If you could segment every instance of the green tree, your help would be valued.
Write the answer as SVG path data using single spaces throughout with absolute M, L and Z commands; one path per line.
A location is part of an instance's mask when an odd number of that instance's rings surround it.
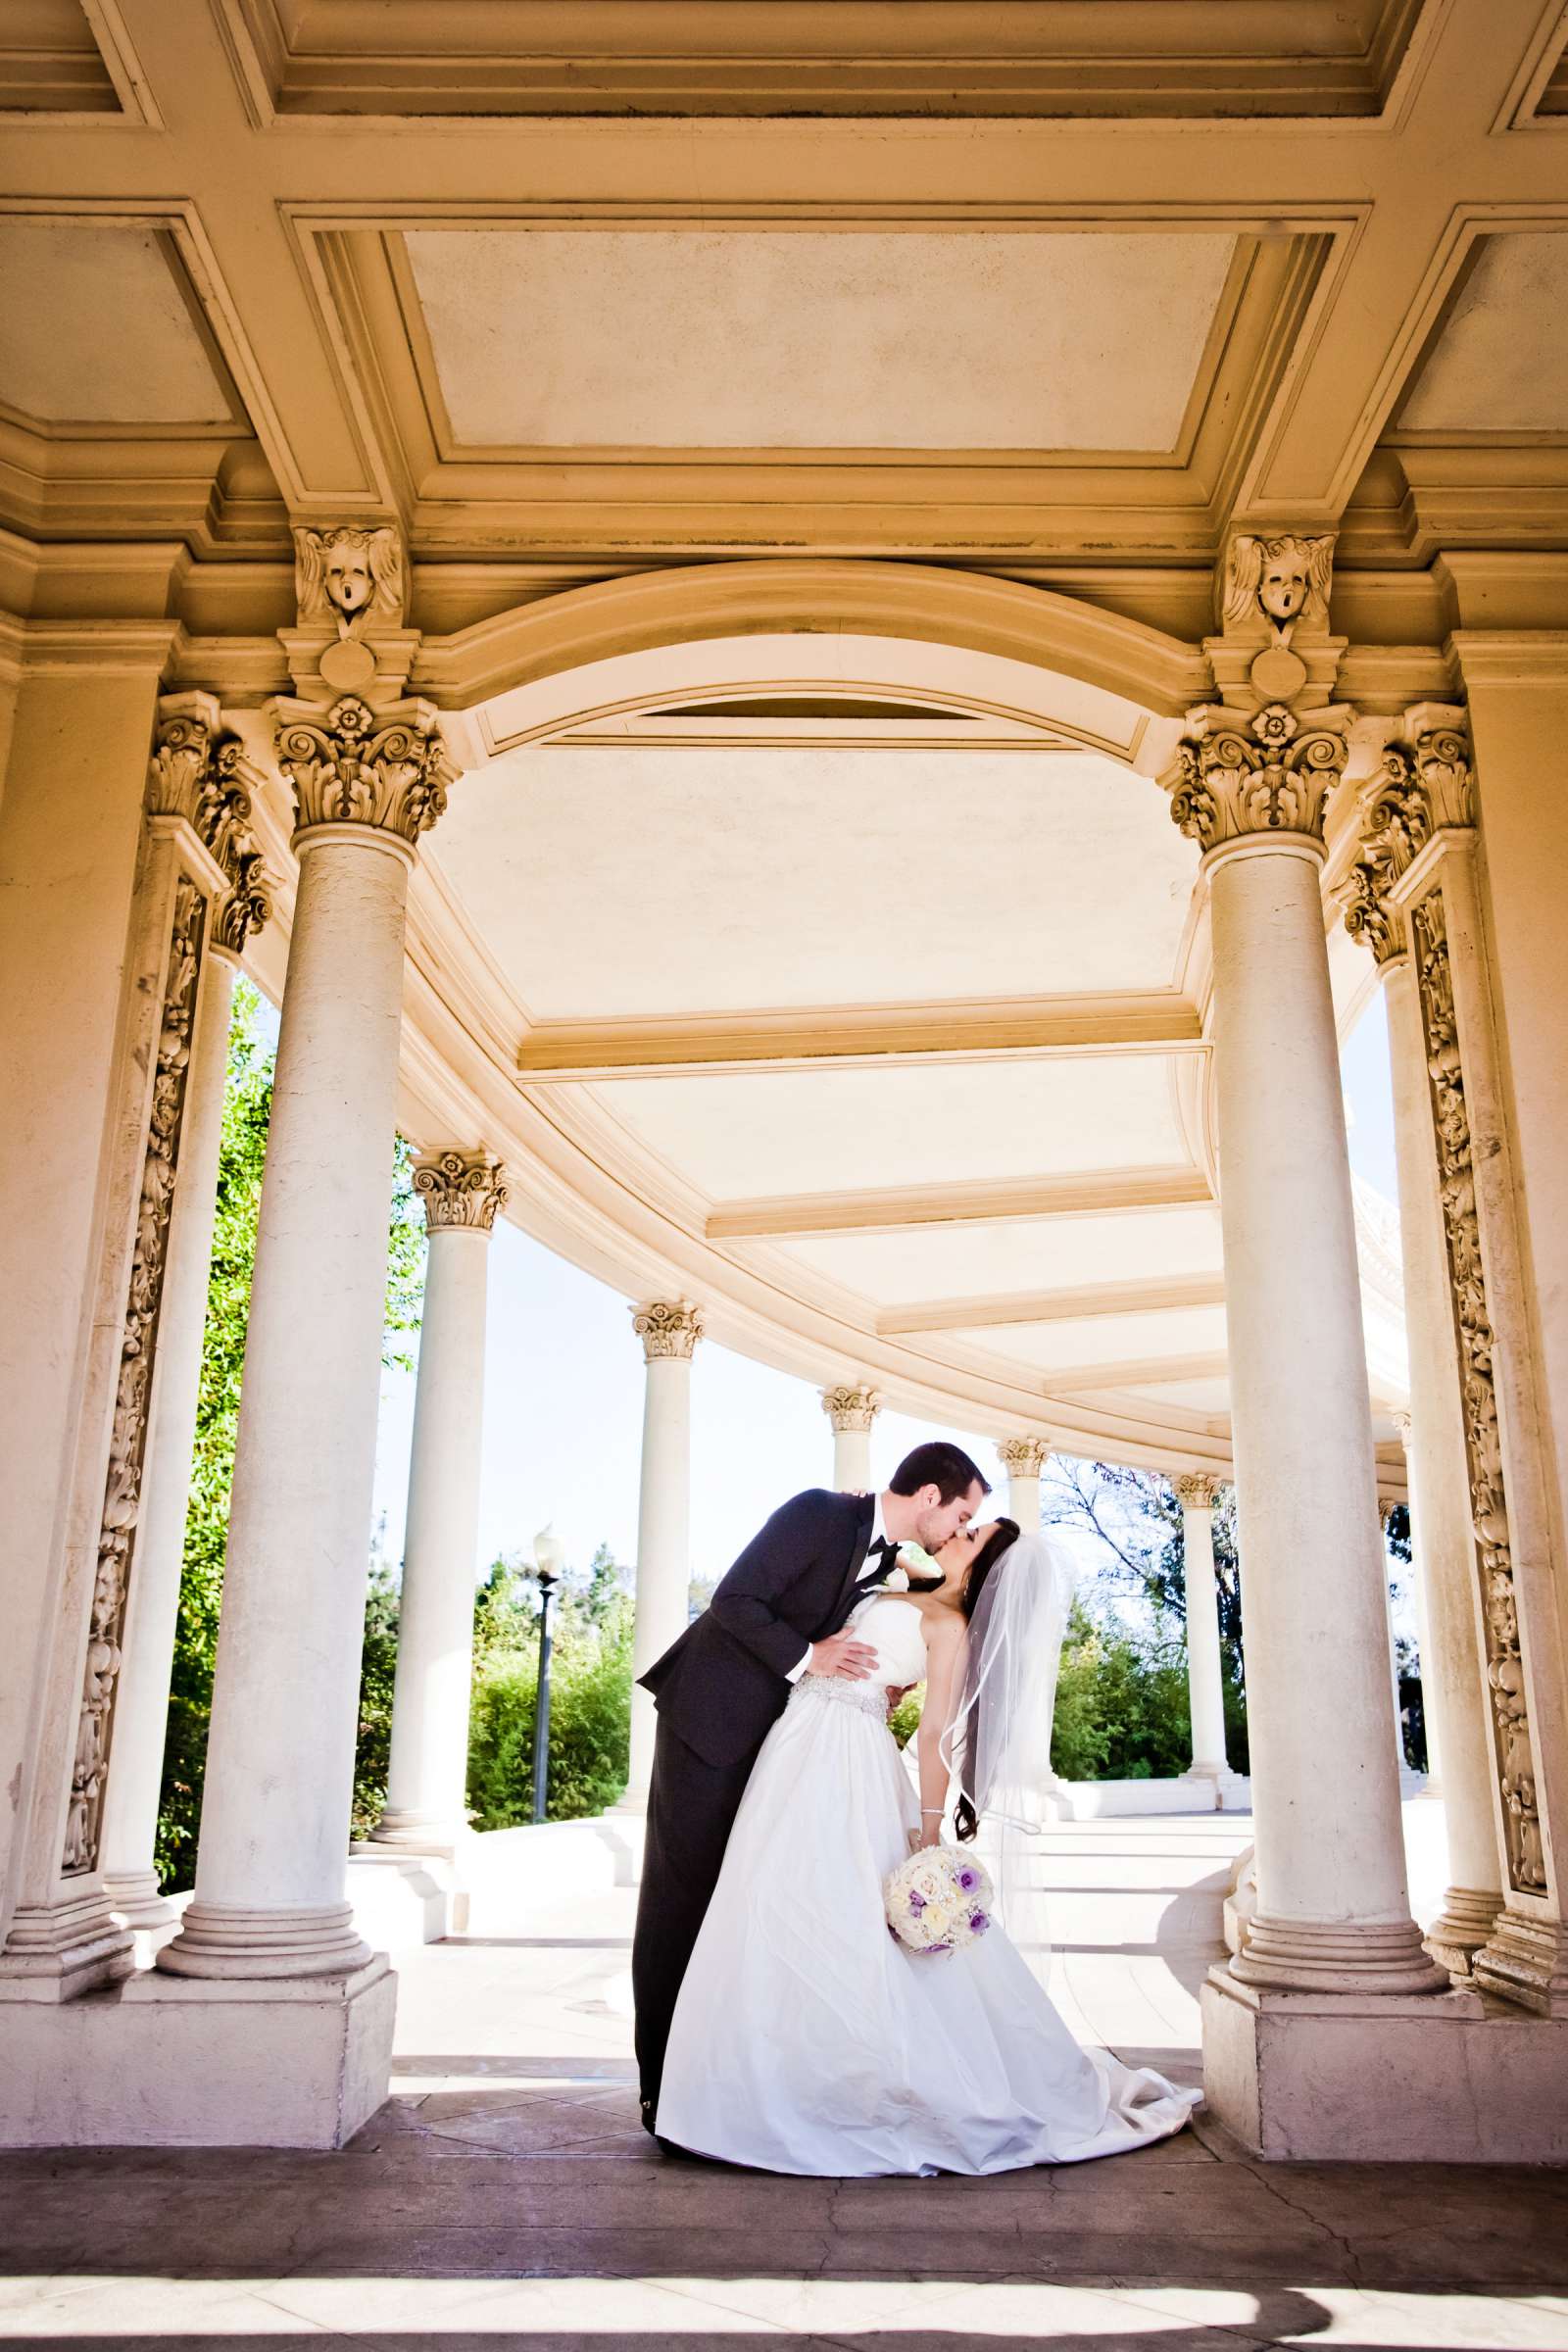
M 605 1810 L 624 1789 L 628 1765 L 634 1604 L 624 1570 L 601 1544 L 585 1576 L 564 1576 L 554 1603 L 550 1751 L 547 1819 L 569 1820 Z M 477 1827 L 488 1831 L 532 1820 L 540 1594 L 531 1569 L 504 1558 L 496 1561 L 475 1595 L 474 1678 L 470 1716 L 468 1805 Z
M 192 1884 L 210 1708 L 256 1234 L 272 1094 L 274 1050 L 259 994 L 243 979 L 236 986 L 223 1108 L 214 1250 L 210 1275 L 190 1502 L 187 1519 L 156 1854 L 161 1883 L 170 1891 Z M 384 1787 L 396 1621 L 394 1581 L 383 1565 L 373 1579 L 368 1606 L 368 1677 L 361 1720 L 362 1758 L 356 1779 L 355 1819 L 361 1825 L 378 1809 Z M 412 1181 L 412 1152 L 397 1139 L 390 1218 L 384 1361 L 407 1369 L 414 1360 L 406 1337 L 419 1328 L 425 1236 Z

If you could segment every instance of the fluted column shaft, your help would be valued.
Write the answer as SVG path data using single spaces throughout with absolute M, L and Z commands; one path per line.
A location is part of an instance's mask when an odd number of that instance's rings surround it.
M 452 1152 L 416 1161 L 414 1180 L 425 1202 L 428 1242 L 411 1463 L 387 1797 L 374 1838 L 409 1846 L 449 1848 L 466 1829 L 466 1778 L 475 1576 L 480 1497 L 488 1256 L 494 1216 L 505 1196 L 498 1164 L 487 1155 Z
M 1287 831 L 1247 833 L 1210 851 L 1215 1062 L 1235 1458 L 1241 1531 L 1248 1564 L 1248 1651 L 1251 1775 L 1258 1856 L 1258 1916 L 1233 1971 L 1250 1983 L 1329 1990 L 1428 1989 L 1441 1982 L 1410 1919 L 1394 1754 L 1382 1560 L 1348 1165 L 1315 837 Z
M 687 1301 L 653 1301 L 634 1310 L 634 1328 L 643 1343 L 646 1368 L 635 1602 L 632 1709 L 627 1807 L 645 1804 L 651 1777 L 656 1722 L 652 1695 L 639 1687 L 640 1676 L 677 1640 L 689 1621 L 690 1394 L 692 1355 L 703 1329 L 701 1312 Z
M 379 714 L 349 697 L 328 712 L 283 706 L 278 754 L 300 801 L 299 875 L 260 1213 L 194 1897 L 158 1966 L 183 1974 L 253 1980 L 344 1973 L 368 1958 L 344 1898 L 379 1393 L 391 1169 L 397 1110 L 406 899 L 415 842 L 444 805 L 442 755 L 432 710 L 416 704 Z
M 1040 1480 L 1051 1449 L 1048 1440 L 1015 1436 L 1000 1441 L 996 1450 L 1008 1479 L 1008 1514 L 1024 1532 L 1038 1532 L 1041 1522 Z
M 1197 1474 L 1178 1477 L 1174 1484 L 1183 1514 L 1183 1550 L 1190 1716 L 1193 1759 L 1189 1777 L 1219 1780 L 1227 1771 L 1222 1661 L 1213 1540 L 1213 1516 L 1218 1482 Z
M 833 1486 L 840 1491 L 864 1493 L 871 1491 L 870 1436 L 882 1400 L 869 1384 L 840 1385 L 822 1392 L 821 1402 L 831 1423 L 834 1439 Z
M 159 1379 L 148 1444 L 136 1567 L 126 1609 L 116 1712 L 113 1768 L 106 1787 L 103 1835 L 106 1887 L 118 1913 L 132 1927 L 155 1929 L 173 1921 L 175 1911 L 158 1891 L 155 1847 L 197 1415 L 219 1173 L 234 973 L 232 957 L 215 951 L 208 956 L 192 1037 L 177 1191 L 172 1219 L 159 1331 Z

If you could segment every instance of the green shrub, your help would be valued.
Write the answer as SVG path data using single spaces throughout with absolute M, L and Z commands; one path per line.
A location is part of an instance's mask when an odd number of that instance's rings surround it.
M 633 1606 L 630 1594 L 614 1589 L 598 1604 L 567 1592 L 557 1601 L 554 1617 L 547 1819 L 564 1821 L 598 1813 L 615 1801 L 625 1788 L 629 1748 Z M 498 1576 L 516 1584 L 515 1574 L 499 1565 L 477 1598 L 475 1674 L 470 1714 L 468 1803 L 476 1829 L 496 1829 L 532 1821 L 534 1735 L 537 1695 L 537 1601 L 530 1608 L 526 1592 L 497 1590 Z

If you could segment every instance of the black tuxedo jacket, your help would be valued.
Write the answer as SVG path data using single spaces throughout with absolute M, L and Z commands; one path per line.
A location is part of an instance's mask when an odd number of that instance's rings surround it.
M 708 1608 L 640 1679 L 666 1723 L 707 1764 L 732 1765 L 758 1746 L 788 1702 L 791 1687 L 787 1679 L 810 1644 L 842 1629 L 857 1600 L 856 1581 L 865 1558 L 874 1518 L 875 1499 L 813 1489 L 792 1497 L 774 1513 L 721 1580 Z

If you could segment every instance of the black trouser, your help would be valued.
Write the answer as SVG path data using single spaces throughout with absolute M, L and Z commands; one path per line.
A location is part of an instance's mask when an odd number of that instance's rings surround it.
M 727 1841 L 761 1741 L 735 1763 L 719 1767 L 705 1762 L 661 1720 L 657 1734 L 647 1815 L 647 1832 L 632 1958 L 636 2051 L 645 2118 L 651 2121 L 658 2099 L 666 2044 L 679 1989 L 720 1870 Z

